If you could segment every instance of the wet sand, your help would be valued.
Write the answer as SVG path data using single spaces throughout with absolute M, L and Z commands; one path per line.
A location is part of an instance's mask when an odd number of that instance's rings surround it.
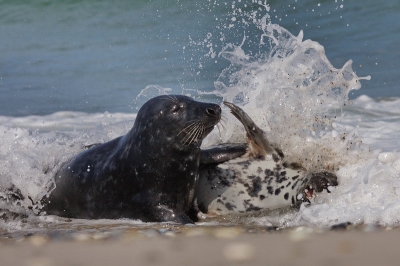
M 68 234 L 62 233 L 43 234 L 8 238 L 3 236 L 0 240 L 0 265 L 29 265 L 33 266 L 64 265 L 308 265 L 400 265 L 400 229 L 394 229 L 373 227 L 349 228 L 345 225 L 340 226 L 332 230 L 326 230 L 300 227 L 291 229 L 278 230 L 274 228 L 208 227 L 184 227 L 164 225 L 158 228 L 134 228 L 118 232 L 100 231 L 96 233 L 88 233 L 76 232 Z

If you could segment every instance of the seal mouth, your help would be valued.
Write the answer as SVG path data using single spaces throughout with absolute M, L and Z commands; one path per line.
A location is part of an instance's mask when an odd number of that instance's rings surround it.
M 219 111 L 219 113 L 212 116 L 210 116 L 203 120 L 204 126 L 204 134 L 203 138 L 207 136 L 215 127 L 220 121 L 221 119 L 221 114 Z
M 213 124 L 213 125 L 210 126 L 205 128 L 205 130 L 203 138 L 207 136 L 215 127 L 219 121 L 218 122 Z

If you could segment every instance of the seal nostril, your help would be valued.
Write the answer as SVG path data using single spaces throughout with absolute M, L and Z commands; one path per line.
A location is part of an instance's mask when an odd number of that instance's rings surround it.
M 217 116 L 217 112 L 211 108 L 207 108 L 206 111 L 207 115 L 211 116 L 212 117 L 216 117 Z

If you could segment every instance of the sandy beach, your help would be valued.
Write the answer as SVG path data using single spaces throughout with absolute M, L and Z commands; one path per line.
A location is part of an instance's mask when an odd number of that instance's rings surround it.
M 264 229 L 246 229 L 239 227 L 220 227 L 214 228 L 196 227 L 163 226 L 163 228 L 147 228 L 127 230 L 119 233 L 75 233 L 68 235 L 34 235 L 15 238 L 9 238 L 3 237 L 0 241 L 0 265 L 27 265 L 31 266 L 70 265 L 309 265 L 399 265 L 400 249 L 398 244 L 400 239 L 400 230 L 374 227 L 365 227 L 361 229 L 350 229 L 344 226 L 334 230 L 325 230 L 302 227 L 284 230 Z

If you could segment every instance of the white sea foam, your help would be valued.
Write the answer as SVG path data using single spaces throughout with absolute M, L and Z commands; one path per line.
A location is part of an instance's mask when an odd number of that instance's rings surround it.
M 18 128 L 22 128 L 34 130 L 42 132 L 59 131 L 64 131 L 62 132 L 70 131 L 90 129 L 97 126 L 125 121 L 134 120 L 136 114 L 116 113 L 110 114 L 109 112 L 90 114 L 82 112 L 63 111 L 61 112 L 57 112 L 50 115 L 42 116 L 34 115 L 22 117 L 14 117 L 0 116 L 0 125 L 7 127 Z
M 360 79 L 351 69 L 351 61 L 347 62 L 341 69 L 335 69 L 326 57 L 322 46 L 311 40 L 302 41 L 302 33 L 295 37 L 278 25 L 271 24 L 264 20 L 260 25 L 264 33 L 261 40 L 264 44 L 269 42 L 267 53 L 253 57 L 248 54 L 239 46 L 229 45 L 222 51 L 221 55 L 230 60 L 232 65 L 222 73 L 216 84 L 216 94 L 221 96 L 228 101 L 241 105 L 261 128 L 266 131 L 270 140 L 278 145 L 292 161 L 300 163 L 309 170 L 334 169 L 350 161 L 356 162 L 359 157 L 364 155 L 353 151 L 367 149 L 357 138 L 357 130 L 347 131 L 346 128 L 336 126 L 333 116 L 328 113 L 331 108 L 341 108 L 348 104 L 347 94 L 352 90 L 361 88 Z M 243 128 L 236 126 L 237 122 L 231 120 L 225 125 L 228 129 L 222 136 L 222 141 L 238 141 L 238 134 L 243 137 Z M 207 140 L 210 144 L 214 144 L 220 136 L 214 135 Z
M 25 215 L 39 212 L 38 202 L 48 191 L 55 173 L 62 163 L 83 150 L 86 145 L 105 142 L 124 134 L 132 127 L 133 121 L 125 120 L 135 118 L 133 114 L 87 114 L 71 112 L 65 112 L 41 117 L 35 116 L 21 118 L 3 117 L 2 120 L 13 125 L 18 124 L 18 127 L 0 125 L 0 139 L 1 143 L 0 156 L 0 205 L 1 215 L 11 212 Z M 97 125 L 91 129 L 82 130 L 90 125 Z M 43 127 L 38 127 L 33 131 L 39 121 Z M 81 121 L 87 121 L 91 123 L 80 125 Z M 47 132 L 52 127 L 58 129 Z M 10 224 L 5 223 L 6 228 Z M 79 130 L 74 128 L 78 125 Z M 62 132 L 58 130 L 67 130 Z

